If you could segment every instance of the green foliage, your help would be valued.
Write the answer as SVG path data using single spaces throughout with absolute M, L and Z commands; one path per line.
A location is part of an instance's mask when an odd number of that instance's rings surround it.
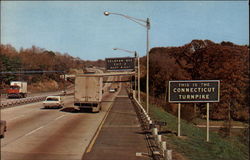
M 220 137 L 217 133 L 210 132 L 210 142 L 206 142 L 206 130 L 198 128 L 191 124 L 186 122 L 185 120 L 181 120 L 181 135 L 186 137 L 184 138 L 180 138 L 176 136 L 170 135 L 163 135 L 167 139 L 167 143 L 171 143 L 171 148 L 187 157 L 191 160 L 249 160 L 249 144 L 244 144 L 239 140 L 235 137 L 225 138 Z M 167 122 L 167 127 L 163 129 L 165 129 L 177 132 L 177 118 L 174 116 L 166 112 L 162 109 L 153 105 L 150 105 L 150 113 L 153 118 L 159 120 Z
M 6 71 L 4 72 L 18 71 L 19 68 L 21 68 L 21 61 L 19 57 L 9 57 L 5 55 L 0 53 L 0 72 Z M 15 75 L 11 75 L 7 76 L 5 75 L 1 75 L 0 77 L 0 81 L 3 82 L 8 83 L 12 80 L 15 80 L 17 76 Z

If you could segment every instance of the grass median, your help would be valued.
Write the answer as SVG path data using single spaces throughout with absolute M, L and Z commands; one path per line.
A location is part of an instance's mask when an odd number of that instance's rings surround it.
M 185 157 L 190 160 L 249 160 L 249 144 L 245 144 L 240 141 L 239 137 L 235 137 L 233 136 L 225 138 L 221 137 L 218 133 L 214 132 L 210 132 L 210 142 L 206 142 L 206 128 L 198 128 L 191 123 L 187 123 L 185 120 L 181 120 L 181 137 L 177 137 L 176 134 L 170 134 L 173 133 L 177 133 L 177 117 L 167 112 L 161 108 L 157 107 L 153 105 L 150 105 L 150 115 L 154 121 L 155 120 L 163 121 L 167 122 L 167 126 L 162 128 L 163 132 L 165 130 L 169 131 L 162 135 L 172 150 L 177 152 L 181 154 Z

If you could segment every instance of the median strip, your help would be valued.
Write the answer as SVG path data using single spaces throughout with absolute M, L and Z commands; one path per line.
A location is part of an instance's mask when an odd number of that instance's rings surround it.
M 83 155 L 86 153 L 89 153 L 91 151 L 94 144 L 98 136 L 105 121 L 110 111 L 113 106 L 113 103 L 109 108 L 103 119 L 98 127 L 98 128 L 94 136 L 90 142 L 86 150 L 85 149 L 85 153 Z M 111 101 L 113 102 L 114 100 L 117 96 L 117 95 L 113 97 Z M 119 93 L 121 89 L 121 85 L 120 84 L 119 91 L 118 89 L 117 94 Z

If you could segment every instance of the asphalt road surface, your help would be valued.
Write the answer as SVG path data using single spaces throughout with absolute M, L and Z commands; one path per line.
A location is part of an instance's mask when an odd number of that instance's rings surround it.
M 7 131 L 5 135 L 5 138 L 1 139 L 1 160 L 73 160 L 77 160 L 81 159 L 87 147 L 95 133 L 98 127 L 107 113 L 117 93 L 111 93 L 106 92 L 104 95 L 104 99 L 106 102 L 102 104 L 102 111 L 99 113 L 80 112 L 75 110 L 73 104 L 73 96 L 68 96 L 64 97 L 65 105 L 65 109 L 43 109 L 42 102 L 23 105 L 18 106 L 1 110 L 1 119 L 6 120 L 7 122 Z

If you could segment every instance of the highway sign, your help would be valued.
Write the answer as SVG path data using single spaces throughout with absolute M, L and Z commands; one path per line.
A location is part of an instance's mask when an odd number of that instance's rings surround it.
M 190 81 L 169 81 L 169 102 L 172 103 L 185 103 L 200 102 L 204 103 L 213 102 L 219 102 L 220 80 L 192 80 Z
M 134 70 L 135 66 L 134 59 L 133 57 L 122 57 L 118 58 L 107 58 L 105 59 L 106 63 L 106 70 L 113 70 L 111 71 L 118 70 Z

